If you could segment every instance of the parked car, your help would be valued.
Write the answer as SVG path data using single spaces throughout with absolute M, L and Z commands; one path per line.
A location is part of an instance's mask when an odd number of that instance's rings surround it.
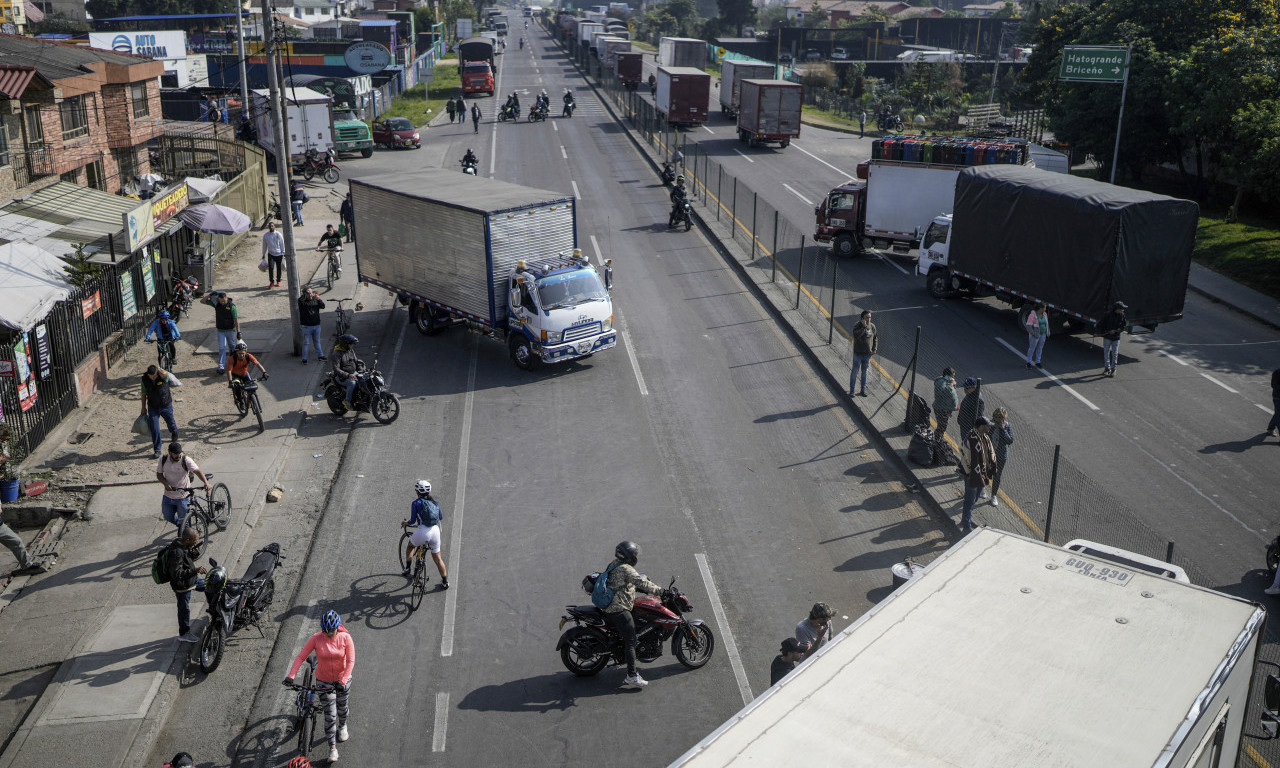
M 415 149 L 422 147 L 418 129 L 409 119 L 401 117 L 393 117 L 373 124 L 372 131 L 375 144 L 389 148 L 411 147 Z
M 831 56 L 832 60 L 847 60 L 850 58 L 847 49 L 843 47 L 837 47 L 833 49 Z
M 816 49 L 807 49 L 805 55 L 805 60 L 812 62 L 821 61 L 823 57 L 820 51 Z
M 787 64 L 791 64 L 793 61 L 793 57 L 790 53 L 786 52 L 782 52 L 778 59 L 780 63 Z

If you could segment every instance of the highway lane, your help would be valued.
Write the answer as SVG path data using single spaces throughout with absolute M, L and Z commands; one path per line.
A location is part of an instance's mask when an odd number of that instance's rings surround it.
M 432 128 L 428 148 L 378 161 L 452 166 L 471 143 L 495 177 L 580 195 L 579 242 L 590 256 L 614 258 L 616 314 L 625 333 L 619 348 L 584 361 L 528 374 L 513 367 L 502 343 L 455 331 L 427 339 L 410 328 L 395 335 L 391 387 L 402 395 L 402 416 L 391 426 L 363 425 L 353 434 L 298 595 L 311 621 L 292 620 L 282 633 L 304 639 L 325 607 L 343 611 L 359 646 L 351 740 L 342 758 L 363 766 L 430 759 L 451 764 L 584 764 L 655 765 L 676 757 L 767 686 L 768 662 L 815 599 L 836 604 L 841 628 L 888 592 L 888 566 L 908 555 L 928 559 L 946 545 L 935 527 L 783 333 L 699 233 L 666 231 L 666 194 L 620 128 L 606 117 L 561 55 L 539 33 L 528 51 L 510 48 L 500 62 L 501 92 L 558 94 L 572 85 L 582 107 L 574 118 L 541 124 L 483 124 L 478 143 L 469 126 Z M 578 680 L 563 669 L 554 648 L 563 605 L 587 601 L 579 586 L 583 574 L 608 564 L 614 543 L 632 537 L 645 547 L 640 569 L 664 585 L 673 574 L 718 638 L 715 656 L 706 668 L 688 673 L 669 655 L 641 669 L 653 684 L 641 694 L 619 693 L 620 670 Z M 430 593 L 418 613 L 407 614 L 405 582 L 394 573 L 393 550 L 416 477 L 430 477 L 446 508 L 444 548 L 454 587 Z M 269 685 L 292 651 L 280 648 L 266 677 Z

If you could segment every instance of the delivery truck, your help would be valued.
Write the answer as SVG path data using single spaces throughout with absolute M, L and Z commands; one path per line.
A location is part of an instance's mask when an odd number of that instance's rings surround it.
M 578 62 L 584 64 L 588 61 L 587 56 L 590 49 L 590 41 L 593 35 L 598 32 L 602 32 L 605 28 L 603 24 L 598 22 L 580 22 L 577 27 L 577 42 L 574 50 L 576 58 Z
M 803 85 L 789 81 L 766 79 L 747 79 L 740 82 L 740 107 L 737 117 L 738 139 L 752 146 L 776 141 L 783 148 L 787 147 L 792 139 L 800 136 Z
M 929 222 L 937 215 L 952 212 L 956 178 L 965 167 L 986 164 L 1024 164 L 1028 162 L 1027 142 L 1019 139 L 926 138 L 894 135 L 874 140 L 871 159 L 857 165 L 856 180 L 849 180 L 832 190 L 815 209 L 816 225 L 815 240 L 830 243 L 836 256 L 860 255 L 867 246 L 881 246 L 905 253 L 917 246 Z
M 657 68 L 655 103 L 656 109 L 672 126 L 691 127 L 704 124 L 709 119 L 710 76 L 701 70 L 687 67 L 661 67 Z
M 721 65 L 719 100 L 722 114 L 732 119 L 737 116 L 739 106 L 741 82 L 746 79 L 772 79 L 776 73 L 775 65 L 759 62 L 734 61 L 726 59 Z
M 294 88 L 284 87 L 281 92 L 286 118 L 285 129 L 288 155 L 291 162 L 299 162 L 304 158 L 308 149 L 315 149 L 319 154 L 334 149 L 331 98 L 312 89 L 300 87 Z M 250 90 L 251 114 L 256 117 L 257 143 L 279 161 L 275 145 L 275 131 L 271 116 L 269 91 L 265 89 Z
M 1159 561 L 1086 541 L 1060 547 L 982 527 L 958 542 L 673 763 L 690 768 L 803 765 L 809 768 L 888 768 L 1031 768 L 1225 768 L 1240 764 L 1251 684 L 1267 615 L 1261 605 L 1170 577 Z
M 662 37 L 659 42 L 659 48 L 657 62 L 659 67 L 686 67 L 701 70 L 705 70 L 707 43 L 702 40 L 686 38 Z
M 639 51 L 619 51 L 616 55 L 616 72 L 619 83 L 629 90 L 636 90 L 642 79 L 643 71 L 643 53 Z
M 459 73 L 464 94 L 488 93 L 491 97 L 496 91 L 495 79 L 496 75 L 495 46 L 492 39 L 485 37 L 472 37 L 457 43 Z
M 932 296 L 992 296 L 1019 309 L 1020 320 L 1039 301 L 1048 305 L 1051 323 L 1076 331 L 1089 331 L 1119 300 L 1127 303 L 1130 332 L 1153 331 L 1159 323 L 1181 319 L 1198 221 L 1197 203 L 1083 178 L 1025 167 L 996 165 L 969 168 L 958 174 L 952 214 L 933 218 L 921 247 L 916 268 Z
M 356 261 L 359 280 L 393 291 L 409 307 L 410 319 L 424 335 L 432 335 L 458 324 L 505 342 L 514 363 L 524 369 L 583 358 L 614 347 L 617 340 L 610 294 L 612 283 L 611 262 L 594 266 L 576 250 L 576 205 L 572 196 L 447 171 L 400 170 L 371 179 L 351 179 L 350 189 L 357 232 Z
M 619 53 L 631 51 L 632 42 L 628 39 L 610 35 L 602 40 L 603 47 L 599 52 L 602 72 L 615 72 L 617 57 Z

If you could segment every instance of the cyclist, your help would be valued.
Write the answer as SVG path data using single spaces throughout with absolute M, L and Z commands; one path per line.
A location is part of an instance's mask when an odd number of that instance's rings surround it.
M 433 559 L 441 577 L 442 588 L 447 590 L 450 586 L 444 561 L 440 555 L 441 539 L 439 526 L 443 517 L 441 506 L 431 495 L 431 484 L 429 480 L 418 480 L 415 484 L 417 499 L 411 504 L 411 515 L 409 519 L 402 521 L 402 527 L 413 525 L 414 529 L 406 548 L 406 560 L 408 564 L 402 572 L 406 577 L 410 576 L 413 565 L 410 557 L 414 549 L 425 545 L 429 547 Z
M 627 672 L 623 687 L 633 689 L 643 689 L 648 683 L 639 674 L 636 667 L 636 635 L 635 622 L 632 613 L 636 591 L 657 595 L 662 594 L 662 588 L 638 573 L 635 569 L 640 552 L 639 546 L 631 541 L 622 541 L 615 547 L 615 562 L 606 570 L 608 586 L 614 590 L 613 601 L 604 609 L 606 620 L 621 637 L 624 647 Z
M 354 349 L 359 340 L 352 334 L 344 334 L 336 341 L 333 353 L 332 369 L 335 379 L 345 387 L 345 395 L 344 406 L 349 410 L 354 410 L 351 401 L 359 377 L 358 373 L 363 366 Z
M 192 487 L 191 476 L 198 476 L 202 482 L 205 493 L 209 493 L 211 489 L 207 476 L 191 458 L 184 453 L 182 445 L 175 441 L 169 444 L 167 454 L 161 457 L 156 469 L 156 479 L 162 483 L 164 489 L 162 500 L 162 515 L 164 519 L 181 529 L 188 512 L 190 498 L 187 491 Z
M 339 758 L 337 743 L 348 740 L 349 693 L 355 657 L 354 643 L 336 611 L 328 610 L 321 619 L 321 631 L 309 638 L 295 659 L 283 684 L 293 687 L 295 675 L 307 657 L 314 652 L 316 656 L 315 680 L 325 705 L 325 728 L 330 747 L 329 763 L 336 762 Z
M 260 362 L 252 354 L 248 353 L 247 344 L 241 340 L 236 342 L 234 349 L 227 366 L 227 374 L 229 387 L 234 389 L 247 381 L 250 375 L 250 365 L 256 366 L 262 373 L 265 379 L 267 372 Z
M 171 318 L 170 312 L 166 310 L 159 310 L 157 316 L 144 335 L 144 342 L 149 342 L 154 332 L 158 342 L 169 344 L 169 360 L 176 362 L 176 348 L 172 342 L 181 339 L 181 334 L 176 324 Z

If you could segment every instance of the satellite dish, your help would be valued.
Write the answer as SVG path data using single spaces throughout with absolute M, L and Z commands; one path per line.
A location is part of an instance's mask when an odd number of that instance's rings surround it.
M 7 21 L 0 25 L 0 33 L 11 35 L 15 35 L 18 31 L 16 26 L 13 22 Z

